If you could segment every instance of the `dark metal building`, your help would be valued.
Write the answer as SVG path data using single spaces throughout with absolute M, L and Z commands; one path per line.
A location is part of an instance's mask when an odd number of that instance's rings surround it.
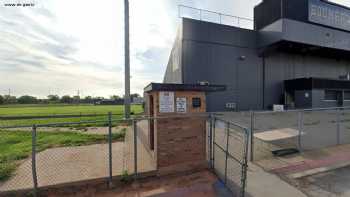
M 275 104 L 282 104 L 290 108 L 331 107 L 347 105 L 346 96 L 350 87 L 349 79 L 350 67 L 350 8 L 320 0 L 265 0 L 254 8 L 254 30 L 250 30 L 229 26 L 188 19 L 183 19 L 170 57 L 164 79 L 164 83 L 197 83 L 222 84 L 228 86 L 226 91 L 207 94 L 208 111 L 248 110 L 252 109 L 256 110 L 269 109 Z M 286 88 L 292 79 L 296 84 L 299 78 L 308 78 L 312 81 L 324 78 L 324 83 L 331 83 L 325 79 L 332 79 L 336 81 L 343 81 L 330 86 L 326 85 L 321 88 L 311 88 L 306 84 L 298 83 L 298 88 Z M 310 91 L 311 104 L 309 101 L 301 102 L 307 94 L 299 91 Z M 329 100 L 332 94 L 336 94 L 336 101 Z M 331 91 L 336 89 L 337 93 Z

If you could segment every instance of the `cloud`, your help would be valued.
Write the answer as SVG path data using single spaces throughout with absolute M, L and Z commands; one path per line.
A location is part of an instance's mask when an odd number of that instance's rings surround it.
M 80 89 L 88 94 L 102 95 L 105 96 L 122 92 L 122 70 L 115 65 L 108 65 L 99 62 L 89 61 L 89 57 L 78 58 L 74 57 L 81 49 L 79 47 L 80 41 L 79 37 L 75 37 L 68 33 L 68 29 L 57 30 L 55 26 L 58 22 L 55 14 L 44 8 L 40 8 L 32 10 L 14 9 L 0 8 L 0 40 L 2 44 L 0 47 L 0 91 L 11 88 L 14 93 L 18 95 L 25 94 L 32 94 L 40 97 L 44 97 L 55 89 L 67 94 L 75 94 L 76 90 Z
M 332 2 L 342 5 L 350 7 L 350 1 L 348 0 L 330 0 L 328 1 Z
M 86 95 L 105 96 L 116 94 L 123 95 L 124 79 L 124 30 L 123 1 L 109 0 L 94 0 L 90 1 L 80 0 L 36 0 L 36 6 L 32 8 L 12 8 L 0 7 L 0 94 L 4 94 L 6 89 L 11 88 L 16 95 L 28 94 L 43 97 L 50 93 L 62 94 L 75 94 L 78 89 Z M 151 82 L 162 82 L 171 48 L 173 44 L 179 19 L 177 5 L 182 4 L 237 15 L 251 15 L 252 10 L 251 6 L 258 0 L 242 0 L 234 3 L 228 0 L 211 1 L 207 0 L 130 0 L 130 35 L 131 57 L 131 84 L 132 92 L 142 93 L 144 87 Z M 232 13 L 232 10 L 237 10 L 237 14 Z M 241 7 L 236 6 L 241 3 Z

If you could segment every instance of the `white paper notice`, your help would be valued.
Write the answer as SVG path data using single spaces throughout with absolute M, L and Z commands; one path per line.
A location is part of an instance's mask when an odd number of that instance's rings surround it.
M 174 96 L 174 92 L 159 92 L 159 112 L 162 113 L 170 113 L 174 112 L 174 103 L 175 105 Z
M 177 112 L 182 113 L 186 113 L 187 111 L 187 101 L 185 97 L 181 97 L 183 98 L 176 98 L 176 104 Z

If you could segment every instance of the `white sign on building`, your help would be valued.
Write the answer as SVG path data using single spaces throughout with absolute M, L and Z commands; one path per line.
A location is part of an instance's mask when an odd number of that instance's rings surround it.
M 174 107 L 175 103 L 174 92 L 159 92 L 159 112 L 162 113 L 170 113 L 174 112 Z
M 182 98 L 176 98 L 176 106 L 177 112 L 182 113 L 186 113 L 187 111 L 187 99 L 184 97 L 180 97 Z

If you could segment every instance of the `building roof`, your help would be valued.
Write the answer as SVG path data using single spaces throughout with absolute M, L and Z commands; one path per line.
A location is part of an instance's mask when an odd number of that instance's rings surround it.
M 210 85 L 190 84 L 180 84 L 162 83 L 152 83 L 147 86 L 144 89 L 145 92 L 158 91 L 194 91 L 211 92 L 224 91 L 226 90 L 226 86 L 224 85 Z
M 323 89 L 337 89 L 342 90 L 346 89 L 350 90 L 350 80 L 333 79 L 325 78 L 321 78 L 311 77 L 309 78 L 302 78 L 287 80 L 284 82 L 286 91 L 287 90 L 302 90 Z

